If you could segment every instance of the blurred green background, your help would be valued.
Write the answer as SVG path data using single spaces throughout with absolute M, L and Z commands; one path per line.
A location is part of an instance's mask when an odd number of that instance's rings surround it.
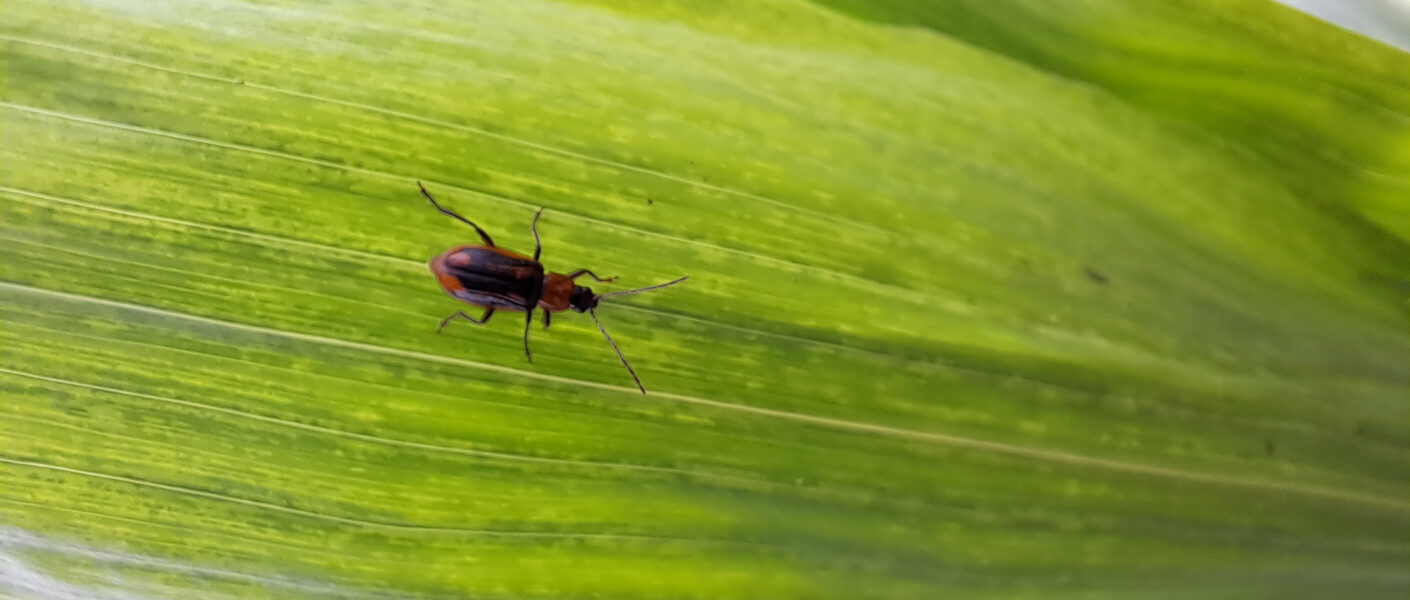
M 0 595 L 95 598 L 1403 598 L 1410 589 L 1410 360 L 1410 57 L 1265 0 L 923 2 L 836 0 L 405 2 L 7 0 L 0 8 L 0 246 Z M 690 274 L 686 285 L 605 305 L 599 312 L 652 393 L 641 397 L 589 320 L 569 313 L 534 334 L 535 363 L 523 362 L 517 318 L 434 330 L 459 305 L 439 291 L 424 261 L 474 233 L 426 206 L 416 179 L 511 248 L 532 249 L 528 220 L 539 205 L 548 269 L 591 268 L 632 288 Z

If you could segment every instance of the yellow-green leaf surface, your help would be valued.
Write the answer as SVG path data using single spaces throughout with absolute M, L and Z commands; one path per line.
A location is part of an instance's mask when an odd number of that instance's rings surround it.
M 0 595 L 65 598 L 1403 598 L 1410 590 L 1410 359 L 1410 181 L 1410 62 L 1405 54 L 1261 0 L 912 2 L 835 0 L 406 2 L 8 0 L 0 8 L 0 206 L 0 394 Z M 438 321 L 459 308 L 426 271 L 428 258 L 475 235 L 419 197 L 416 180 L 513 249 L 531 250 L 530 217 L 542 205 L 545 265 L 622 277 L 598 292 L 691 277 L 678 287 L 605 302 L 598 312 L 650 390 L 641 396 L 587 317 L 568 312 L 533 333 L 534 363 L 521 355 L 522 320 L 503 314 L 484 327 Z

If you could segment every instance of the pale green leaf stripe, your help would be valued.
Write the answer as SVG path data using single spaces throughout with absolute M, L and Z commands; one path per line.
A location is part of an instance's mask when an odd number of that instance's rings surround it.
M 243 145 L 217 141 L 194 136 L 64 113 L 35 107 L 0 101 L 0 107 L 100 127 L 107 127 L 205 145 L 311 164 L 323 167 L 405 182 L 409 184 L 420 181 L 426 184 L 531 209 L 540 208 L 535 205 L 510 198 L 492 195 L 451 184 L 442 183 L 426 178 L 420 179 L 407 175 L 374 170 L 329 161 Z M 943 303 L 943 301 L 905 288 L 864 279 L 813 265 L 803 264 L 744 250 L 722 246 L 701 241 L 637 228 L 555 209 L 570 218 L 589 224 L 619 229 L 636 234 L 743 256 L 791 270 L 815 272 L 831 279 L 843 280 L 920 302 Z M 960 304 L 945 304 L 951 310 L 964 309 Z
M 1040 460 L 1211 484 L 1233 486 L 1325 497 L 1410 514 L 1410 506 L 1402 500 L 1318 487 L 1272 481 L 1233 477 L 1118 461 L 929 432 L 909 430 L 867 423 L 855 422 L 719 401 L 668 392 L 648 392 L 649 397 L 700 405 L 818 426 L 885 436 L 897 437 Z M 555 383 L 623 393 L 634 396 L 638 393 L 634 388 L 575 379 L 426 353 L 225 321 L 97 298 L 41 289 L 0 281 L 0 288 L 15 292 L 50 296 L 210 324 L 250 332 L 324 344 L 356 350 L 465 367 Z
M 622 534 L 557 532 L 509 531 L 488 530 L 377 522 L 326 514 L 204 491 L 126 477 L 4 457 L 0 455 L 0 463 L 32 468 L 56 471 L 151 488 L 218 501 L 244 505 L 266 510 L 287 513 L 307 518 L 374 529 L 416 533 L 561 539 L 627 540 L 648 541 L 722 543 L 715 540 L 700 540 L 684 538 L 665 538 L 641 535 Z
M 571 158 L 653 176 L 701 188 L 738 196 L 766 203 L 821 219 L 844 223 L 850 227 L 871 227 L 866 224 L 840 220 L 836 216 L 811 210 L 748 192 L 683 177 L 657 170 L 598 157 L 458 123 L 423 116 L 259 83 L 242 79 L 232 79 L 209 74 L 178 69 L 91 50 L 0 33 L 0 39 L 131 64 L 145 68 L 224 83 L 241 85 L 294 97 L 345 106 L 453 129 Z M 588 222 L 601 222 L 578 216 Z M 495 198 L 502 201 L 515 202 L 511 199 Z M 201 143 L 212 143 L 207 140 Z
M 321 252 L 332 252 L 359 258 L 385 262 L 419 272 L 426 267 L 421 261 L 367 252 L 356 249 L 307 241 L 287 236 L 273 235 L 133 211 L 0 185 L 0 192 L 14 194 L 32 199 L 106 213 L 255 240 L 276 245 L 287 246 Z M 709 324 L 713 326 L 742 331 L 751 334 L 792 340 L 814 345 L 821 345 L 849 352 L 877 355 L 893 360 L 900 358 L 875 351 L 813 338 L 796 336 L 736 325 L 725 321 L 707 319 L 673 312 L 669 313 L 647 306 L 618 305 L 622 308 L 660 314 L 669 314 L 670 318 Z M 1019 374 L 1000 374 L 970 368 L 937 360 L 925 360 L 905 359 L 943 368 L 1028 382 L 1040 386 L 1050 386 L 1056 384 L 1027 379 Z M 287 293 L 321 295 L 315 291 L 286 288 L 244 281 L 245 285 L 262 285 Z M 106 257 L 86 255 L 90 258 L 109 260 L 146 268 L 171 269 Z M 379 305 L 377 309 L 385 311 L 402 311 L 397 306 Z M 190 271 L 175 271 L 190 277 L 203 277 L 201 273 Z M 823 271 L 830 276 L 843 278 L 847 275 L 830 271 Z M 48 249 L 64 252 L 75 251 L 55 247 Z
M 388 438 L 345 431 L 201 403 L 74 381 L 4 368 L 0 368 L 1 373 L 43 381 L 195 408 L 218 412 L 318 433 L 417 449 L 489 458 L 581 467 L 635 470 L 650 472 L 683 474 L 699 476 L 713 476 L 708 474 L 681 469 L 628 464 L 541 457 L 471 449 Z

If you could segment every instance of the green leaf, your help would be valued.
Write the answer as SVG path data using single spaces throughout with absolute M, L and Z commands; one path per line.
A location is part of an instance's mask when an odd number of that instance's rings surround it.
M 1402 598 L 1410 589 L 1409 366 L 1410 250 L 1410 62 L 1405 54 L 1263 1 L 742 2 L 156 3 L 10 0 L 0 30 L 0 207 L 0 394 L 0 591 L 25 597 L 1040 598 Z M 546 267 L 621 276 L 598 292 L 691 277 L 675 288 L 606 301 L 598 312 L 650 392 L 642 397 L 588 318 L 570 312 L 531 332 L 535 362 L 523 360 L 521 320 L 503 314 L 482 327 L 438 321 L 463 306 L 440 291 L 424 262 L 475 233 L 431 209 L 416 191 L 416 180 L 510 248 L 532 248 L 528 221 L 539 206 Z

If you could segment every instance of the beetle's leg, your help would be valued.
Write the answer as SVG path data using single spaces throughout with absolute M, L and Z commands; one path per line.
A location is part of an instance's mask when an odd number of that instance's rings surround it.
M 578 269 L 567 274 L 566 276 L 571 279 L 575 279 L 583 275 L 587 275 L 597 282 L 612 282 L 616 280 L 616 276 L 605 278 L 600 278 L 591 271 L 587 269 Z
M 543 328 L 545 329 L 549 328 L 551 321 L 551 311 L 547 310 L 544 310 L 543 321 Z
M 540 208 L 535 214 L 531 226 L 531 230 L 535 239 L 536 244 L 533 259 L 537 262 L 540 258 L 542 246 L 539 234 L 537 230 L 538 222 L 545 208 Z
M 529 334 L 533 319 L 533 308 L 529 308 L 526 312 L 526 322 L 523 337 L 523 341 L 526 358 L 532 364 L 532 356 L 529 344 Z
M 457 317 L 462 318 L 478 325 L 486 324 L 495 311 L 495 308 L 486 308 L 485 312 L 479 320 L 475 319 L 462 311 L 458 311 L 442 320 L 438 328 L 437 333 L 439 333 L 447 326 L 449 322 Z
M 453 211 L 443 207 L 435 200 L 422 184 L 418 180 L 418 186 L 421 192 L 439 212 L 457 219 L 467 224 L 476 230 L 483 242 L 490 247 L 496 247 L 490 236 L 476 224 Z

